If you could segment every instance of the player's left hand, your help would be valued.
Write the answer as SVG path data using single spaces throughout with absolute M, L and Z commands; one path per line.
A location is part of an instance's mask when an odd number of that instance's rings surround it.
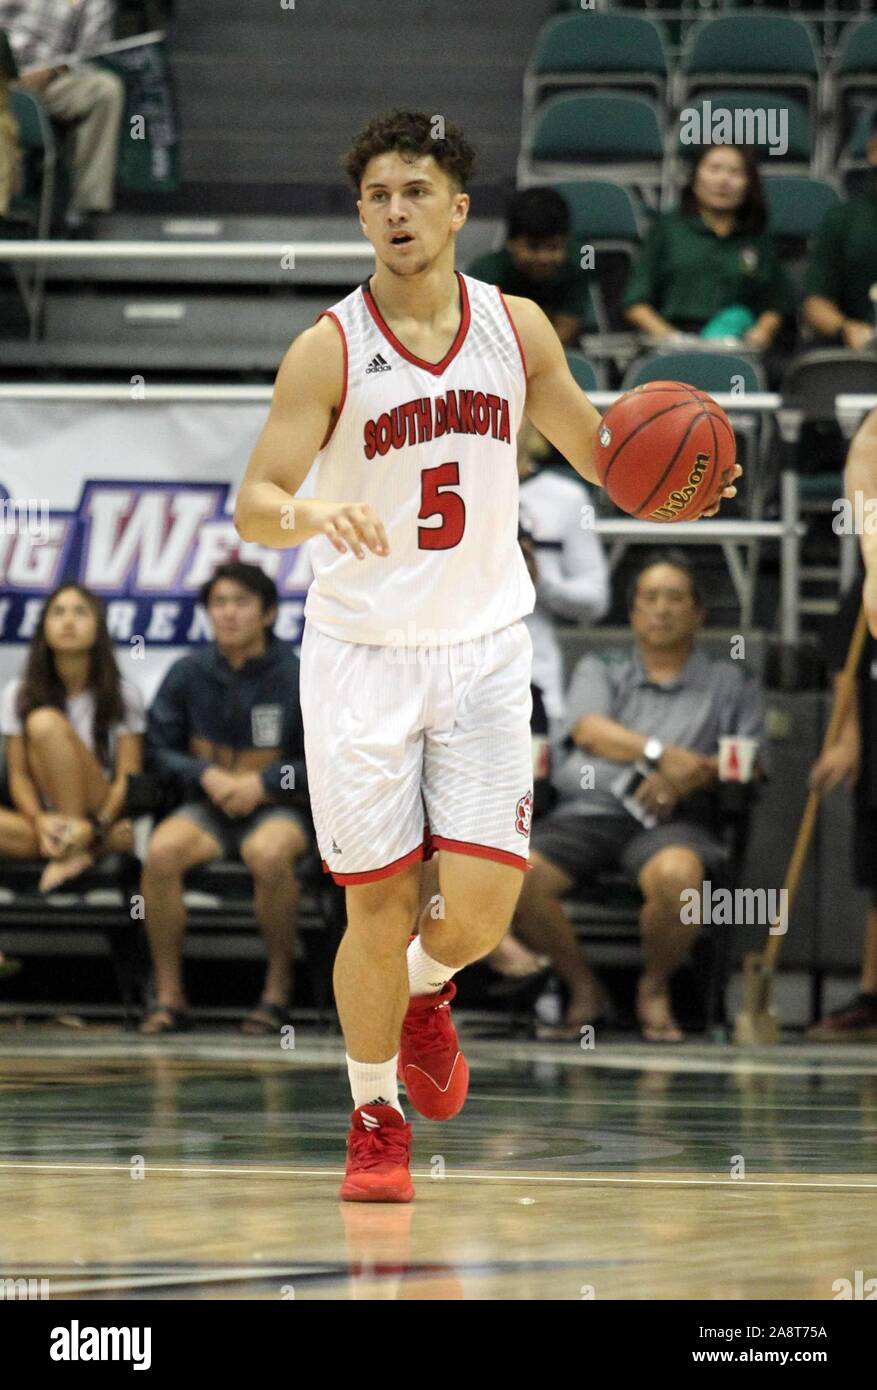
M 743 469 L 739 464 L 735 464 L 728 481 L 719 494 L 716 500 L 701 512 L 696 519 L 701 519 L 715 515 L 719 510 L 723 499 L 730 499 L 737 495 L 737 488 L 733 485 L 734 481 L 742 475 Z

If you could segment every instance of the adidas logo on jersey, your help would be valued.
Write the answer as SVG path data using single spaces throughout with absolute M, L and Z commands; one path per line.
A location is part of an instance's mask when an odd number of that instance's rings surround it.
M 388 371 L 392 370 L 391 365 L 386 362 L 382 355 L 377 353 L 365 370 L 366 374 Z

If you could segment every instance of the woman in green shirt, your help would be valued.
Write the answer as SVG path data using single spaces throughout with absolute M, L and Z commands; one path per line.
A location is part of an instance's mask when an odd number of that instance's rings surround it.
M 738 321 L 748 325 L 741 334 L 745 342 L 765 349 L 770 346 L 785 317 L 795 310 L 792 290 L 766 230 L 767 215 L 755 154 L 744 146 L 714 145 L 701 148 L 677 210 L 658 216 L 629 275 L 623 301 L 626 319 L 641 332 L 660 339 L 680 333 L 700 333 L 721 311 L 735 309 Z

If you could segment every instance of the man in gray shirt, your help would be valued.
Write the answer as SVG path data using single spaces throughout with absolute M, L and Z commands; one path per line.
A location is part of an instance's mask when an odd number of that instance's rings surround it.
M 691 887 L 701 892 L 703 880 L 724 860 L 724 848 L 709 831 L 706 790 L 718 777 L 718 738 L 730 734 L 762 736 L 763 706 L 760 687 L 733 662 L 710 660 L 694 643 L 705 616 L 695 576 L 683 552 L 674 549 L 648 555 L 631 584 L 628 599 L 635 648 L 626 659 L 612 663 L 586 655 L 574 671 L 567 700 L 567 751 L 554 779 L 561 798 L 552 813 L 533 825 L 530 860 L 514 922 L 515 933 L 532 949 L 548 956 L 571 993 L 563 1031 L 575 1038 L 583 1025 L 601 1020 L 607 1004 L 606 994 L 586 960 L 559 899 L 599 869 L 620 867 L 641 889 L 645 899 L 641 914 L 644 966 L 637 988 L 637 1013 L 645 1039 L 652 1041 L 682 1040 L 670 1007 L 669 982 L 690 949 L 698 927 L 680 921 L 680 895 Z M 645 771 L 637 786 L 637 763 Z

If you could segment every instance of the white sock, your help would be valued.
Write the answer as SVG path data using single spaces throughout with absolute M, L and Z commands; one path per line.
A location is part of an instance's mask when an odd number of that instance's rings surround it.
M 357 1062 L 348 1055 L 346 1056 L 349 1079 L 355 1108 L 371 1103 L 391 1105 L 404 1117 L 398 1096 L 397 1059 L 398 1054 L 384 1062 Z
M 422 947 L 421 938 L 417 934 L 407 947 L 407 957 L 410 994 L 415 996 L 439 992 L 457 972 L 457 968 L 446 966 L 432 959 Z

